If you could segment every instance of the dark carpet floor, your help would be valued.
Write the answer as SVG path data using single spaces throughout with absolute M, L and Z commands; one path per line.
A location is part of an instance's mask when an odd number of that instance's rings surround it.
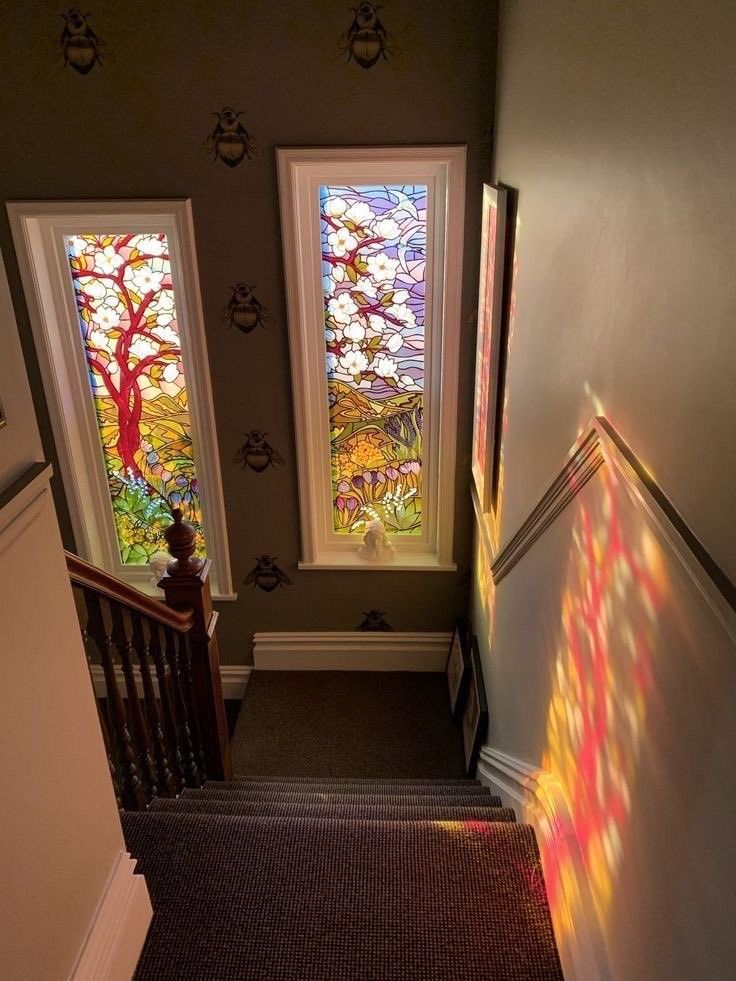
M 465 776 L 461 729 L 450 721 L 446 680 L 443 673 L 386 672 L 256 671 L 252 672 L 231 742 L 235 774 L 317 777 L 458 778 Z
M 338 819 L 224 815 L 218 812 L 188 813 L 183 800 L 173 811 L 122 814 L 126 843 L 147 880 L 155 915 L 135 977 L 141 981 L 562 981 L 533 829 L 509 821 L 455 820 L 451 812 L 440 820 Z
M 336 672 L 253 672 L 231 740 L 237 779 L 184 790 L 179 799 L 156 799 L 147 812 L 122 813 L 126 844 L 146 879 L 155 914 L 136 974 L 136 981 L 563 981 L 533 828 L 517 824 L 514 813 L 477 780 L 465 780 L 461 730 L 450 721 L 444 674 Z

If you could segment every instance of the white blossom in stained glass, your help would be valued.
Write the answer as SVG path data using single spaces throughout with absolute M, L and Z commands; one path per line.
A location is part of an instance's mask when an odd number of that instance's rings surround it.
M 363 532 L 367 522 L 378 517 L 392 534 L 419 535 L 422 529 L 422 445 L 424 370 L 427 186 L 393 184 L 362 186 L 321 186 L 320 191 L 321 243 L 333 498 L 334 531 L 345 533 Z

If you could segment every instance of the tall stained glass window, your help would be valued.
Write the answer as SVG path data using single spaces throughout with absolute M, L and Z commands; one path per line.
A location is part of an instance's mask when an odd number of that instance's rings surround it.
M 154 552 L 167 550 L 162 532 L 171 522 L 171 509 L 179 506 L 196 530 L 198 552 L 205 551 L 198 483 L 194 463 L 187 393 L 180 344 L 167 235 L 152 233 L 99 235 L 83 234 L 65 237 L 65 245 L 74 286 L 81 332 L 106 470 L 121 560 L 126 565 L 145 565 Z
M 392 535 L 415 536 L 422 533 L 422 445 L 425 331 L 425 277 L 427 225 L 427 186 L 414 184 L 326 185 L 320 187 L 321 258 L 322 262 L 334 531 L 341 533 L 363 533 L 367 522 L 378 517 Z

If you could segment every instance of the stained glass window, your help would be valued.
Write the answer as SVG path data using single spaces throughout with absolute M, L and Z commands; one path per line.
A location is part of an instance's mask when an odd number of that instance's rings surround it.
M 321 246 L 329 409 L 334 531 L 342 533 L 363 533 L 367 522 L 378 517 L 391 534 L 418 535 L 422 532 L 422 441 L 424 372 L 427 187 L 422 185 L 390 184 L 365 186 L 329 185 L 320 187 Z
M 171 521 L 171 509 L 179 506 L 195 528 L 199 554 L 205 551 L 198 483 L 194 463 L 189 412 L 167 238 L 163 233 L 83 234 L 65 237 L 65 245 L 74 286 L 81 330 L 122 562 L 128 565 L 146 564 L 155 551 L 167 551 L 162 532 Z

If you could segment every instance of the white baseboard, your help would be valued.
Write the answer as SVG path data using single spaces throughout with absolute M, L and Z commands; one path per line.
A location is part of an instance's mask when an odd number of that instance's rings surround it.
M 558 892 L 552 913 L 565 981 L 612 981 L 613 975 L 600 924 L 596 914 L 590 882 L 564 789 L 558 779 L 552 774 L 485 745 L 481 750 L 477 771 L 477 778 L 501 796 L 504 806 L 514 807 L 519 820 L 531 825 L 536 832 L 546 882 L 557 882 Z
M 351 632 L 287 632 L 255 633 L 253 648 L 255 670 L 316 670 L 444 672 L 452 634 L 441 632 Z
M 134 974 L 153 914 L 144 877 L 133 873 L 136 863 L 127 852 L 121 852 L 110 876 L 75 966 L 70 976 L 70 981 L 130 981 Z
M 251 673 L 253 669 L 251 665 L 220 665 L 220 670 L 223 694 L 225 700 L 241 700 L 244 696 Z
M 224 700 L 241 700 L 245 692 L 250 674 L 253 669 L 250 665 L 220 665 L 220 671 Z M 101 665 L 93 664 L 90 669 L 96 698 L 106 698 L 106 689 L 103 669 Z M 122 668 L 116 664 L 116 678 L 121 694 L 125 695 L 125 683 Z M 143 699 L 143 690 L 139 667 L 134 667 L 134 674 L 139 697 Z M 155 694 L 158 698 L 158 683 L 154 674 L 153 681 Z

